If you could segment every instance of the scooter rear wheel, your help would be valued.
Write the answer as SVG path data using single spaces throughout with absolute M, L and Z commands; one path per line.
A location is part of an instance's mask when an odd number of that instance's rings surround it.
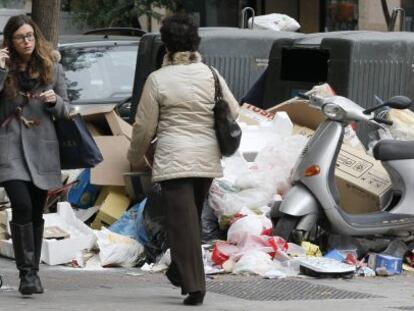
M 286 240 L 286 241 L 295 243 L 299 245 L 304 241 L 306 241 L 309 237 L 310 232 L 302 230 L 297 230 L 297 226 L 302 217 L 297 217 L 289 215 L 284 215 L 280 217 L 273 229 L 273 236 L 279 236 Z
M 278 219 L 276 224 L 273 229 L 273 235 L 281 237 L 287 241 L 292 241 L 293 235 L 293 233 L 300 219 L 300 218 L 289 215 L 283 215 Z

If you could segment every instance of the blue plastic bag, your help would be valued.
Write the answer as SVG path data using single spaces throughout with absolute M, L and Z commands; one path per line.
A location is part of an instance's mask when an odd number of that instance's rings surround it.
M 145 206 L 147 199 L 146 199 L 136 204 L 123 214 L 121 218 L 111 225 L 108 229 L 116 233 L 133 238 L 143 245 L 145 246 L 148 241 L 147 235 L 143 223 L 143 214 Z

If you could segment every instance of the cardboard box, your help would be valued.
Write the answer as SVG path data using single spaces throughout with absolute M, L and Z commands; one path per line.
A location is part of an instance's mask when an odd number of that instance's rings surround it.
M 115 105 L 98 105 L 100 106 L 89 107 L 80 111 L 103 156 L 104 160 L 97 166 L 91 170 L 91 184 L 96 185 L 105 185 L 124 186 L 123 173 L 130 171 L 130 164 L 126 157 L 132 135 L 132 126 L 118 116 L 114 109 Z
M 90 249 L 95 245 L 96 237 L 92 229 L 87 226 L 75 216 L 73 209 L 68 202 L 59 202 L 57 208 L 57 213 L 44 214 L 45 227 L 51 227 L 56 226 L 68 233 L 71 237 L 64 239 L 43 239 L 41 260 L 50 265 L 57 265 L 67 263 L 73 260 L 79 252 L 85 249 Z M 14 258 L 12 243 L 11 239 L 9 240 L 0 240 L 0 254 L 10 258 Z M 11 212 L 8 208 L 7 213 L 8 220 L 11 219 Z
M 354 214 L 360 214 L 378 211 L 380 207 L 389 200 L 391 192 L 391 182 L 387 173 L 380 162 L 364 152 L 343 144 L 336 164 L 335 177 L 336 175 L 336 183 L 340 196 L 340 205 L 346 212 Z M 273 113 L 280 111 L 286 111 L 295 125 L 293 132 L 307 136 L 311 136 L 314 131 L 325 118 L 319 109 L 309 106 L 306 101 L 300 100 L 290 100 L 268 110 Z
M 340 206 L 347 212 L 355 214 L 360 213 L 366 213 L 378 211 L 380 207 L 385 205 L 391 197 L 391 182 L 387 173 L 380 162 L 365 153 L 343 144 L 337 161 L 335 173 L 336 177 L 336 185 L 340 195 Z
M 98 136 L 94 138 L 103 156 L 104 160 L 91 170 L 91 184 L 96 185 L 121 186 L 125 185 L 123 174 L 131 170 L 129 162 L 127 158 L 127 153 L 130 143 L 125 136 Z
M 108 226 L 118 220 L 128 208 L 130 204 L 130 200 L 127 196 L 122 188 L 116 187 L 107 187 L 102 190 L 100 197 L 98 197 L 97 204 L 100 204 L 100 208 L 98 212 L 96 217 L 91 226 L 93 229 L 100 230 L 102 226 Z
M 239 113 L 239 117 L 238 121 L 241 122 L 245 123 L 248 125 L 259 125 L 263 122 L 270 121 L 274 118 L 275 114 L 274 112 L 271 112 L 246 103 L 244 103 L 240 108 Z
M 88 125 L 88 128 L 92 130 L 92 133 L 103 135 L 124 136 L 129 140 L 131 140 L 132 134 L 132 126 L 121 118 L 117 114 L 114 109 L 116 105 L 100 105 L 95 107 L 88 107 L 87 109 L 81 110 L 81 114 Z
M 57 213 L 44 214 L 45 227 L 57 226 L 69 234 L 71 237 L 64 239 L 44 239 L 42 247 L 42 261 L 50 265 L 57 265 L 67 263 L 73 260 L 79 252 L 85 249 L 90 249 L 94 246 L 96 239 L 92 229 L 90 228 L 81 221 L 77 219 L 71 206 L 68 202 L 59 202 L 58 204 Z

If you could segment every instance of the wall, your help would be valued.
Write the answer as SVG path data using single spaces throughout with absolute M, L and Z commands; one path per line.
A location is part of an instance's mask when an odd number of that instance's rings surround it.
M 298 2 L 295 0 L 288 0 L 290 1 L 282 0 L 266 0 L 265 3 L 266 14 L 275 13 L 280 13 L 288 15 L 293 18 L 297 20 L 298 18 L 298 9 L 299 11 Z
M 300 0 L 299 5 L 299 14 L 300 16 L 298 21 L 301 26 L 300 32 L 305 33 L 310 33 L 319 32 L 320 24 L 320 0 Z
M 369 30 L 386 31 L 387 29 L 385 19 L 383 14 L 380 0 L 359 0 L 359 30 Z M 387 1 L 390 13 L 394 7 L 401 7 L 401 0 L 389 0 Z M 399 25 L 398 20 L 396 26 L 398 30 Z
M 319 32 L 320 8 L 319 0 L 303 0 L 297 1 L 289 0 L 291 1 L 279 0 L 265 0 L 265 13 L 263 14 L 278 13 L 285 14 L 293 18 L 298 21 L 301 26 L 300 32 L 306 33 Z

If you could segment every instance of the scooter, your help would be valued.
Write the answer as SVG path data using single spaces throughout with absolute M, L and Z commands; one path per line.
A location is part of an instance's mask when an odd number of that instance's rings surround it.
M 406 109 L 410 107 L 412 103 L 409 98 L 402 96 L 396 96 L 387 101 L 368 109 L 364 109 L 349 99 L 339 96 L 324 98 L 300 94 L 302 98 L 308 99 L 310 105 L 321 109 L 326 118 L 317 129 L 303 150 L 294 167 L 292 176 L 293 184 L 291 188 L 277 210 L 274 222 L 273 234 L 299 244 L 307 238 L 318 226 L 331 233 L 347 236 L 358 237 L 370 237 L 387 236 L 410 237 L 414 231 L 414 141 L 380 140 L 373 149 L 373 154 L 376 159 L 381 161 L 390 177 L 392 183 L 393 199 L 388 201 L 387 206 L 383 206 L 380 211 L 367 214 L 348 214 L 339 205 L 339 195 L 336 187 L 334 174 L 336 161 L 344 138 L 345 127 L 352 122 L 364 121 L 375 124 L 379 128 L 385 128 L 384 123 L 391 126 L 392 122 L 376 113 L 383 108 Z

